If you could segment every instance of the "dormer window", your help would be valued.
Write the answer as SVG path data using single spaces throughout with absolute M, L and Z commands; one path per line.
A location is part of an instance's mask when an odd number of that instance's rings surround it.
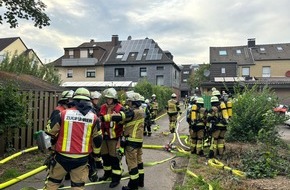
M 260 51 L 263 52 L 265 52 L 266 51 L 264 47 L 260 47 Z
M 240 49 L 237 49 L 236 51 L 236 55 L 237 53 L 238 55 L 242 53 Z
M 224 56 L 226 56 L 227 55 L 227 51 L 225 50 L 220 50 L 219 53 L 219 55 Z
M 278 46 L 276 47 L 278 51 L 283 51 L 283 48 L 280 46 Z
M 123 58 L 123 54 L 117 54 L 116 59 L 122 59 Z

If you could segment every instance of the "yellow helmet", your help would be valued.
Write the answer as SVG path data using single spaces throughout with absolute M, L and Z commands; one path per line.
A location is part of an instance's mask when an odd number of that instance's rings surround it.
M 216 90 L 212 92 L 212 96 L 220 96 L 221 95 L 220 91 Z
M 197 98 L 197 99 L 196 103 L 200 104 L 204 104 L 204 99 L 201 97 Z
M 68 91 L 63 91 L 61 95 L 61 99 L 59 100 L 68 100 L 68 99 L 73 97 L 74 91 L 70 90 L 66 90 Z
M 219 102 L 219 101 L 218 97 L 214 96 L 212 96 L 211 99 L 211 103 L 215 102 Z
M 90 91 L 88 89 L 84 88 L 78 88 L 75 92 L 73 98 L 74 99 L 88 100 L 92 100 L 90 98 Z

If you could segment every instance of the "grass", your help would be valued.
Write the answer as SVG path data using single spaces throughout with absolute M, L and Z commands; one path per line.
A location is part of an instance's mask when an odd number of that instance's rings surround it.
M 45 153 L 38 151 L 33 152 L 25 153 L 7 162 L 0 166 L 0 183 L 2 183 L 24 174 L 33 170 L 43 165 L 45 158 L 46 160 L 47 153 Z

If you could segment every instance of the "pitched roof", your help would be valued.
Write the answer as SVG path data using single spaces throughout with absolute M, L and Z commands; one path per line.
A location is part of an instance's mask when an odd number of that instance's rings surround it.
M 156 63 L 154 64 L 161 62 L 174 63 L 170 56 L 171 55 L 172 56 L 170 52 L 166 51 L 163 51 L 153 39 L 144 38 L 146 39 L 130 40 L 132 39 L 126 40 L 120 41 L 120 42 L 119 46 L 115 47 L 113 50 L 111 55 L 106 63 L 107 64 L 117 64 L 115 63 L 122 64 L 127 64 L 131 62 L 135 64 L 138 63 Z M 117 55 L 120 55 L 120 58 L 116 58 Z M 135 58 L 129 58 L 131 57 L 129 56 L 133 57 Z
M 10 38 L 0 38 L 0 51 L 1 51 L 11 44 L 12 43 L 20 37 L 12 37 Z
M 21 74 L 12 73 L 10 72 L 0 71 L 0 85 L 6 84 L 11 81 L 16 83 L 19 87 L 20 90 L 24 90 L 25 91 L 29 90 L 40 91 L 56 91 L 60 92 L 61 91 L 66 90 L 66 89 L 57 85 L 54 85 L 50 83 L 40 79 L 31 75 Z
M 242 65 L 253 64 L 257 61 L 268 60 L 290 60 L 290 43 L 279 43 L 275 44 L 268 44 L 254 45 L 256 46 L 249 48 L 247 45 L 243 46 L 221 47 L 210 47 L 210 63 L 218 63 L 233 62 L 237 62 L 238 65 Z M 222 53 L 223 55 L 219 54 Z

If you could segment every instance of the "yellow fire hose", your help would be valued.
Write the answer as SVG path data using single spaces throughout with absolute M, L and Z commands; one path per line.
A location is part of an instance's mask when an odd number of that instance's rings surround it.
M 0 189 L 2 189 L 11 185 L 27 178 L 46 169 L 48 167 L 46 166 L 42 166 L 40 167 L 35 169 L 29 172 L 19 176 L 6 182 L 0 184 Z
M 12 159 L 17 157 L 23 154 L 31 151 L 36 150 L 38 149 L 37 145 L 36 147 L 29 148 L 14 154 L 2 160 L 0 160 L 0 165 L 1 165 L 7 162 Z
M 208 161 L 208 165 L 209 165 L 218 169 L 222 169 L 230 171 L 231 173 L 237 176 L 242 178 L 246 178 L 246 173 L 239 170 L 233 169 L 227 166 L 226 166 L 221 162 L 216 159 L 209 159 Z

